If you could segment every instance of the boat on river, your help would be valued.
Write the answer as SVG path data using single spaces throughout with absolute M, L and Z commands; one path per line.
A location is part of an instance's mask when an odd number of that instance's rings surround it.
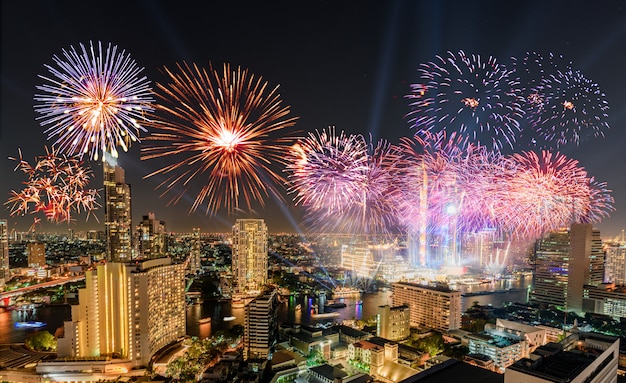
M 224 321 L 226 322 L 235 320 L 237 318 L 234 316 L 226 316 L 228 317 L 224 317 L 223 320 Z
M 212 318 L 210 317 L 204 317 L 206 318 L 202 318 L 197 321 L 201 324 L 211 323 Z

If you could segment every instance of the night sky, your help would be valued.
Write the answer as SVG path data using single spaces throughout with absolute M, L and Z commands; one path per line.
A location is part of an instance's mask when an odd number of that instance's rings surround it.
M 44 64 L 53 64 L 52 57 L 73 46 L 91 41 L 109 42 L 129 52 L 153 84 L 165 80 L 160 68 L 184 61 L 207 67 L 210 62 L 219 67 L 225 62 L 246 68 L 279 88 L 282 100 L 299 119 L 294 130 L 305 133 L 333 126 L 348 133 L 371 134 L 373 139 L 385 138 L 393 143 L 413 133 L 405 116 L 409 109 L 406 97 L 411 83 L 419 81 L 418 66 L 450 51 L 493 56 L 505 64 L 529 51 L 560 54 L 600 86 L 609 103 L 609 128 L 604 136 L 561 148 L 561 153 L 577 160 L 590 174 L 613 190 L 616 210 L 598 226 L 604 237 L 618 235 L 626 226 L 626 9 L 624 1 L 473 1 L 288 1 L 247 2 L 135 1 L 29 1 L 1 0 L 0 201 L 6 201 L 11 190 L 19 190 L 23 175 L 12 171 L 16 162 L 8 160 L 21 149 L 27 161 L 44 152 L 44 145 L 50 145 L 33 111 L 35 87 L 44 81 L 36 76 L 47 74 Z M 203 232 L 229 231 L 236 218 L 264 217 L 271 232 L 296 232 L 303 215 L 287 195 L 285 204 L 266 198 L 266 206 L 249 215 L 206 216 L 203 209 L 188 215 L 193 198 L 184 199 L 172 207 L 154 191 L 159 177 L 142 178 L 157 166 L 149 161 L 140 161 L 140 144 L 135 144 L 128 153 L 120 153 L 119 164 L 126 169 L 126 181 L 132 185 L 133 224 L 150 211 L 166 223 L 168 231 L 184 232 L 199 226 Z M 102 208 L 96 214 L 101 222 L 80 215 L 74 224 L 43 224 L 38 231 L 104 229 Z M 9 218 L 9 209 L 3 206 L 0 218 L 8 218 L 11 229 L 28 230 L 33 218 Z M 90 186 L 101 188 L 101 166 L 92 162 L 96 176 Z

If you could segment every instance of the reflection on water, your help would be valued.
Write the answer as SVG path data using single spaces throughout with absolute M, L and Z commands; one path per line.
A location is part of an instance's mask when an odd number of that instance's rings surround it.
M 318 323 L 322 323 L 352 319 L 367 319 L 376 315 L 378 306 L 392 304 L 391 291 L 372 294 L 362 294 L 361 298 L 356 297 L 342 298 L 335 301 L 346 303 L 346 308 L 330 309 L 324 307 L 326 301 L 324 297 L 320 298 L 312 296 L 288 297 L 284 298 L 284 302 L 279 305 L 278 312 L 279 323 L 287 322 L 314 325 Z M 244 308 L 232 308 L 230 302 L 204 301 L 206 303 L 188 306 L 186 322 L 187 334 L 204 338 L 211 336 L 217 332 L 230 329 L 233 325 L 244 325 Z M 43 329 L 54 334 L 57 328 L 62 327 L 64 320 L 69 320 L 71 316 L 70 306 L 66 305 L 36 308 L 31 313 L 21 312 L 17 310 L 6 310 L 0 309 L 0 343 L 16 343 L 23 342 L 27 335 L 35 330 L 24 328 L 15 328 L 15 323 L 23 321 L 41 321 L 47 324 Z M 514 280 L 504 280 L 474 285 L 456 286 L 465 293 L 473 293 L 481 291 L 491 291 L 515 289 L 510 291 L 484 295 L 465 296 L 462 300 L 462 309 L 465 310 L 475 302 L 484 305 L 491 304 L 497 308 L 509 301 L 527 302 L 528 291 L 532 278 L 527 276 L 526 279 Z M 316 306 L 319 313 L 334 311 L 340 315 L 337 317 L 317 320 L 310 317 Z M 211 316 L 211 322 L 200 324 L 199 319 Z M 233 321 L 224 321 L 224 317 L 235 316 Z M 360 298 L 363 304 L 357 304 Z M 300 303 L 300 309 L 296 308 Z
M 71 307 L 68 305 L 56 305 L 54 306 L 48 306 L 37 308 L 30 310 L 10 310 L 0 309 L 0 343 L 22 343 L 29 334 L 37 330 L 46 330 L 54 335 L 58 328 L 63 327 L 63 322 L 71 318 Z M 15 324 L 19 322 L 26 322 L 28 321 L 40 321 L 46 323 L 46 326 L 38 329 L 26 328 L 16 328 Z

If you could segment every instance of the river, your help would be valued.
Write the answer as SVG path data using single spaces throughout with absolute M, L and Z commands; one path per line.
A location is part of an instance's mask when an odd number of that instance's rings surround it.
M 353 319 L 366 319 L 376 315 L 378 306 L 392 304 L 390 291 L 382 291 L 372 294 L 362 294 L 361 297 L 345 298 L 338 300 L 346 303 L 346 307 L 333 310 L 340 315 L 331 319 L 317 320 L 310 317 L 314 305 L 320 307 L 319 311 L 323 312 L 325 302 L 315 297 L 290 297 L 280 304 L 278 314 L 279 323 L 289 322 L 293 323 L 314 324 L 319 322 L 338 321 Z M 204 301 L 206 302 L 187 307 L 186 327 L 188 335 L 197 336 L 203 338 L 210 336 L 219 330 L 226 330 L 235 325 L 243 325 L 244 319 L 244 308 L 232 308 L 230 302 Z M 16 323 L 27 321 L 40 321 L 46 324 L 42 329 L 54 334 L 57 328 L 62 327 L 65 320 L 69 320 L 71 316 L 70 306 L 65 305 L 36 308 L 30 312 L 11 310 L 0 311 L 0 344 L 23 342 L 27 335 L 35 329 L 16 328 Z M 475 285 L 459 285 L 458 288 L 465 293 L 496 292 L 462 297 L 462 310 L 464 311 L 475 302 L 484 305 L 491 304 L 495 307 L 500 307 L 506 302 L 528 302 L 528 291 L 532 278 L 528 277 L 518 280 L 503 280 Z M 199 324 L 199 318 L 211 317 L 211 323 Z M 224 317 L 236 317 L 232 320 L 224 321 Z M 298 303 L 302 307 L 296 310 Z M 363 304 L 357 304 L 360 299 Z

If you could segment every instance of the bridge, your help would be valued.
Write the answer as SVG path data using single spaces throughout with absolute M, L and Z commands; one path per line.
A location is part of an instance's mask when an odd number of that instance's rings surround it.
M 35 291 L 37 290 L 67 284 L 65 283 L 77 282 L 85 279 L 85 275 L 73 277 L 66 277 L 58 278 L 54 280 L 40 283 L 24 287 L 9 291 L 1 292 L 0 295 L 0 305 L 6 307 L 11 299 L 29 292 Z

